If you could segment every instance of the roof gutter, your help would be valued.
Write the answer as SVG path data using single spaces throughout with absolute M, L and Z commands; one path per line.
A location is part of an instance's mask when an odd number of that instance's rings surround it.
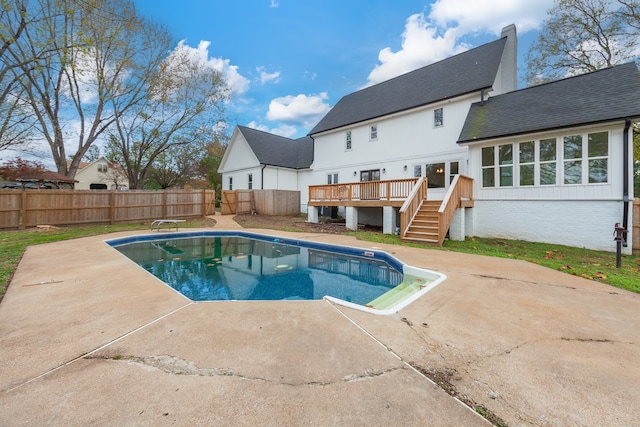
M 625 118 L 625 125 L 623 133 L 623 206 L 623 217 L 622 226 L 624 230 L 623 233 L 623 238 L 622 242 L 624 247 L 627 247 L 627 243 L 629 208 L 629 134 L 631 123 L 631 118 Z

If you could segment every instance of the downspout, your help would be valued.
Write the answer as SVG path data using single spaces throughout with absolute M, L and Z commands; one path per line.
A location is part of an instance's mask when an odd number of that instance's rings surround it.
M 627 248 L 627 243 L 629 203 L 629 131 L 631 123 L 631 118 L 625 118 L 625 125 L 623 133 L 623 219 L 622 226 L 624 230 L 623 233 L 623 246 Z
M 264 190 L 264 170 L 266 166 L 266 164 L 263 164 L 261 170 L 261 189 Z

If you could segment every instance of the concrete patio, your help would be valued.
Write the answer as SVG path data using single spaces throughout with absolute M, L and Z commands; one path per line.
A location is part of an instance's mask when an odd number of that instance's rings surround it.
M 638 425 L 640 415 L 640 295 L 519 261 L 361 242 L 347 236 L 251 230 L 300 239 L 386 250 L 406 263 L 443 272 L 449 279 L 394 316 L 378 316 L 319 301 L 252 302 L 244 301 L 192 303 L 104 244 L 104 239 L 150 232 L 122 233 L 33 246 L 27 249 L 0 307 L 0 426 L 136 425 L 228 425 L 241 426 L 354 425 L 455 426 L 490 425 L 485 420 L 411 367 L 444 377 L 461 396 L 489 409 L 512 426 L 577 426 Z M 216 216 L 216 229 L 241 228 L 228 216 Z

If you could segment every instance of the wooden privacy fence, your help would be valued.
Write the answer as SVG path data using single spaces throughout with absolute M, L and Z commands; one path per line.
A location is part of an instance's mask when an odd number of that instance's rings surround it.
M 261 215 L 292 215 L 300 213 L 300 192 L 291 190 L 280 190 L 271 189 L 267 190 L 222 190 L 221 211 L 222 215 L 231 214 L 249 214 L 254 212 Z
M 0 228 L 11 228 L 30 227 L 38 225 L 68 225 L 77 224 L 135 222 L 151 221 L 155 219 L 172 219 L 201 217 L 215 214 L 215 190 L 161 190 L 153 191 L 141 190 L 119 191 L 87 190 L 0 190 Z

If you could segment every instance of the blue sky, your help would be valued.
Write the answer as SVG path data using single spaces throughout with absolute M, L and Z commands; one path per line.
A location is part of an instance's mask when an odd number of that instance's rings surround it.
M 524 56 L 554 0 L 445 0 L 429 1 L 405 0 L 216 0 L 133 0 L 139 12 L 165 25 L 174 37 L 225 75 L 232 89 L 232 98 L 226 109 L 231 131 L 236 123 L 293 138 L 304 136 L 341 97 L 364 87 L 390 78 L 498 38 L 502 27 L 512 23 L 516 24 L 519 39 L 520 75 L 525 69 Z

